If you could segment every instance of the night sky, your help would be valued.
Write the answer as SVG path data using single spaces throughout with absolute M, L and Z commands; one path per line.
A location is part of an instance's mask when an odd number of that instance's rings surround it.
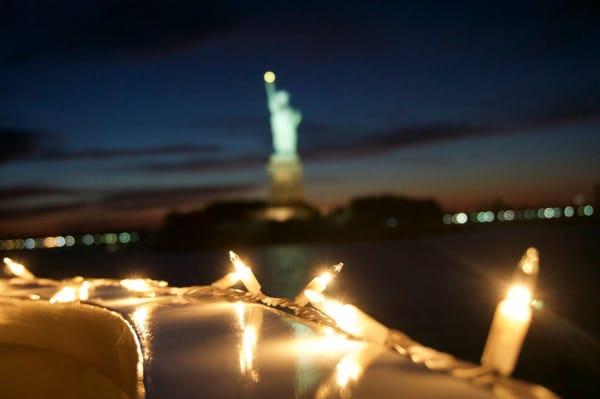
M 484 206 L 499 198 L 511 205 L 561 205 L 580 193 L 593 200 L 593 183 L 600 181 L 600 3 L 591 1 L 546 2 L 421 2 L 408 6 L 400 2 L 284 1 L 38 1 L 0 1 L 0 234 L 4 236 L 156 226 L 167 211 L 193 209 L 217 198 L 258 197 L 267 195 L 266 162 L 272 148 L 262 74 L 269 68 L 277 73 L 279 87 L 290 91 L 293 106 L 302 110 L 304 119 L 299 128 L 299 146 L 305 169 L 305 189 L 309 200 L 323 206 L 337 205 L 357 195 L 386 192 L 437 199 L 447 209 Z

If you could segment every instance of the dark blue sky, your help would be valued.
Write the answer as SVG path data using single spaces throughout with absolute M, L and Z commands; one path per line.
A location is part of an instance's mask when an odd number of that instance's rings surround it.
M 299 130 L 299 148 L 305 164 L 307 198 L 322 205 L 334 205 L 360 194 L 387 192 L 437 199 L 447 208 L 480 206 L 499 198 L 513 205 L 556 204 L 570 201 L 576 193 L 591 197 L 593 183 L 600 180 L 600 46 L 600 5 L 592 1 L 498 2 L 420 2 L 416 6 L 395 2 L 304 1 L 300 2 L 186 1 L 113 1 L 2 1 L 0 63 L 0 234 L 9 235 L 88 229 L 156 225 L 168 209 L 191 209 L 215 198 L 266 195 L 267 181 L 264 165 L 270 153 L 270 135 L 262 75 L 267 68 L 277 72 L 279 86 L 291 92 L 293 104 L 305 115 Z

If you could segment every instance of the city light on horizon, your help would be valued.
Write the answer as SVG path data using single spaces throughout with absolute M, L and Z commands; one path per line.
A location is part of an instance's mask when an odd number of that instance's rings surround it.
M 140 234 L 137 232 L 123 232 L 119 233 L 87 234 L 79 235 L 51 236 L 32 238 L 17 238 L 0 240 L 0 250 L 22 250 L 47 249 L 66 248 L 76 246 L 88 247 L 94 245 L 104 245 L 108 246 L 121 245 L 127 245 L 135 243 L 140 240 Z
M 453 224 L 462 225 L 466 224 L 470 221 L 472 223 L 491 223 L 495 221 L 505 223 L 517 221 L 547 220 L 564 218 L 569 219 L 576 215 L 574 206 L 567 206 L 563 208 L 559 207 L 543 207 L 535 209 L 530 208 L 522 209 L 511 209 L 496 211 L 469 211 L 470 219 L 465 212 L 460 212 L 452 214 L 448 213 L 443 216 L 443 223 L 447 225 Z M 577 217 L 590 217 L 594 215 L 594 207 L 589 204 L 585 205 L 581 205 L 577 207 Z

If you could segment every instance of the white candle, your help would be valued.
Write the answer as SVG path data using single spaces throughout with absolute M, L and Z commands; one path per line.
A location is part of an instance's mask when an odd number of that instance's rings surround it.
M 506 298 L 498 304 L 481 360 L 482 365 L 486 366 L 498 371 L 502 375 L 509 376 L 514 369 L 524 340 L 531 321 L 532 313 L 530 305 L 532 297 L 531 291 L 526 287 L 519 285 L 515 285 L 509 291 Z

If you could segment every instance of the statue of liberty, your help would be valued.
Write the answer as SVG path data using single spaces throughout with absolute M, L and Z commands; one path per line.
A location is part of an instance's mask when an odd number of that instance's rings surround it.
M 300 111 L 290 106 L 290 94 L 283 90 L 277 90 L 275 84 L 275 74 L 268 70 L 264 75 L 264 79 L 268 102 L 268 108 L 270 112 L 270 122 L 272 133 L 273 150 L 267 168 L 271 177 L 271 203 L 276 204 L 289 204 L 302 198 L 302 167 L 300 159 L 297 153 L 297 128 L 302 119 Z
M 302 119 L 301 112 L 290 105 L 290 96 L 288 92 L 283 90 L 277 90 L 275 84 L 275 74 L 268 70 L 264 75 L 265 84 L 270 114 L 270 120 L 274 152 L 274 157 L 281 159 L 292 159 L 296 158 L 297 150 L 297 128 Z

